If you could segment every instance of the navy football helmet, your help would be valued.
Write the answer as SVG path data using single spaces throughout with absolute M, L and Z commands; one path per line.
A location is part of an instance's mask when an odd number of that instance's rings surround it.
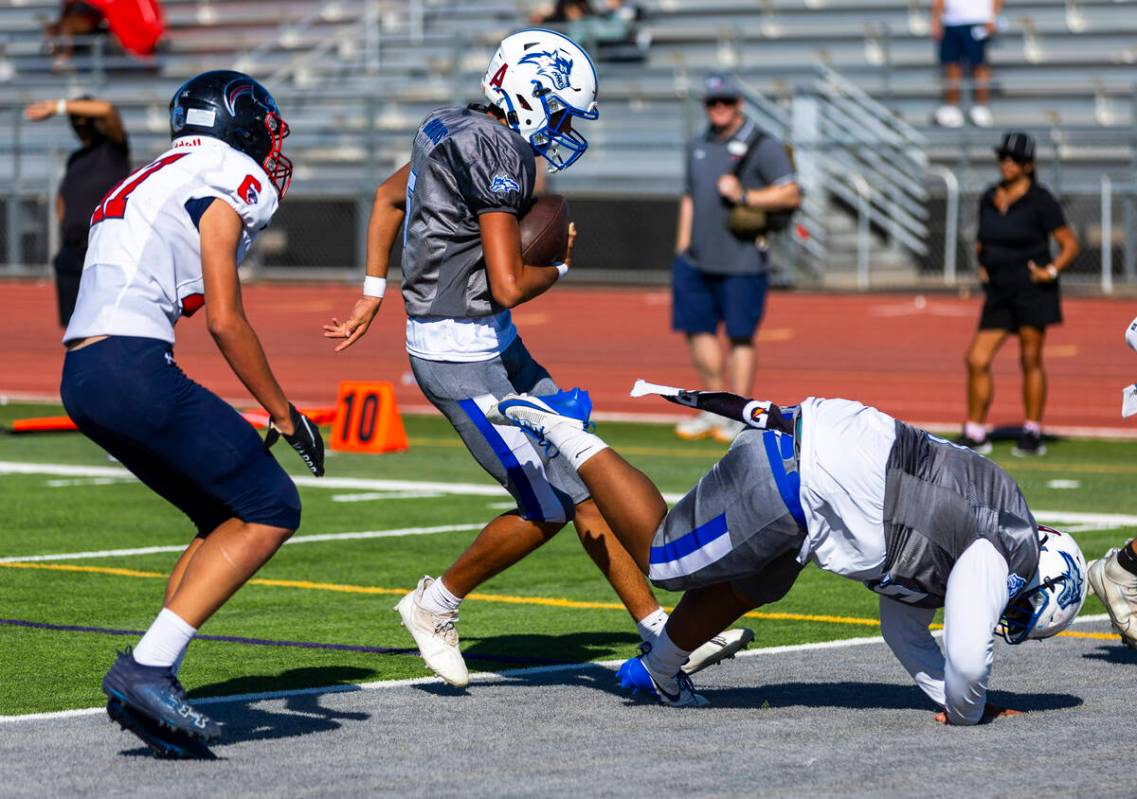
M 170 104 L 171 134 L 173 138 L 189 135 L 201 135 L 218 139 L 249 156 L 262 166 L 282 199 L 290 184 L 293 169 L 291 161 L 283 155 L 283 140 L 290 132 L 273 97 L 263 85 L 246 74 L 230 70 L 216 70 L 202 73 L 185 82 L 175 93 Z

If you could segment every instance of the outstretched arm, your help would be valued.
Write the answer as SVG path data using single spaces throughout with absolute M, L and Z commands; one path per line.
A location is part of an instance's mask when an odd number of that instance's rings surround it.
M 793 434 L 793 423 L 783 417 L 781 408 L 772 402 L 752 399 L 728 392 L 690 390 L 650 383 L 639 378 L 630 393 L 632 397 L 658 395 L 672 403 L 707 411 L 758 429 L 772 429 Z
M 410 168 L 409 162 L 393 174 L 377 188 L 368 227 L 366 273 L 363 296 L 356 302 L 348 319 L 342 322 L 335 318 L 323 328 L 325 338 L 344 339 L 334 350 L 338 352 L 350 347 L 365 334 L 380 308 L 385 290 L 391 252 L 405 217 L 407 185 Z
M 115 105 L 107 100 L 95 99 L 80 99 L 72 100 L 60 99 L 40 101 L 29 105 L 24 110 L 25 118 L 34 121 L 41 121 L 56 115 L 73 115 L 93 118 L 101 123 L 104 134 L 110 139 L 120 145 L 126 142 L 126 132 L 120 115 Z

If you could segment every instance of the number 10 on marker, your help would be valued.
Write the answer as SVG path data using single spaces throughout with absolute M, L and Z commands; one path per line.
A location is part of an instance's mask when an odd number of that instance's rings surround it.
M 331 448 L 335 450 L 379 453 L 405 451 L 408 447 L 406 433 L 397 408 L 392 384 L 388 382 L 374 382 L 344 381 L 339 384 L 335 418 L 332 428 Z

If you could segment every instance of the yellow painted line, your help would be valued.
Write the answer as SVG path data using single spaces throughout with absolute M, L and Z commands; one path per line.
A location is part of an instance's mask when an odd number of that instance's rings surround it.
M 570 609 L 609 610 L 626 610 L 622 604 L 613 602 L 586 601 L 544 597 L 490 594 L 475 592 L 466 596 L 468 600 L 492 603 L 537 606 Z M 356 594 L 402 596 L 410 589 L 391 588 L 297 580 L 255 578 L 248 581 L 249 585 Z M 13 563 L 0 563 L 1 568 L 31 569 L 140 578 L 165 579 L 168 575 L 158 572 L 96 566 L 86 566 L 52 563 Z M 879 619 L 783 612 L 752 611 L 745 614 L 744 618 L 879 627 Z M 1118 637 L 1115 633 L 1075 632 L 1060 632 L 1059 636 L 1110 641 Z M 933 624 L 930 629 L 941 629 L 943 625 Z
M 489 594 L 476 592 L 468 595 L 466 599 L 493 603 L 538 606 L 571 609 L 608 610 L 625 610 L 621 603 L 575 600 L 543 597 Z M 357 594 L 402 596 L 410 589 L 404 588 L 392 588 L 295 580 L 256 578 L 247 581 L 250 585 Z M 14 563 L 0 563 L 1 568 L 32 569 L 129 577 L 166 579 L 165 573 L 96 566 L 83 566 L 53 563 Z M 879 626 L 879 620 L 851 617 L 775 612 L 753 611 L 745 614 L 747 618 L 867 626 Z
M 1100 640 L 1111 640 L 1115 641 L 1119 638 L 1119 634 L 1115 632 L 1106 633 L 1100 632 L 1084 632 L 1065 631 L 1058 633 L 1058 637 L 1065 637 Z

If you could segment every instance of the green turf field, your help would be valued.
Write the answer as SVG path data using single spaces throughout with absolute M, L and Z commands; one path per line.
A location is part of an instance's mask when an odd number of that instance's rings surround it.
M 98 448 L 78 434 L 0 437 L 0 561 L 0 641 L 0 716 L 101 705 L 99 682 L 117 649 L 135 643 L 137 636 L 16 626 L 9 621 L 121 631 L 143 631 L 161 605 L 165 574 L 178 556 L 173 552 L 109 555 L 13 563 L 10 558 L 184 545 L 193 533 L 186 519 L 138 483 L 103 470 L 116 468 Z M 293 642 L 405 649 L 413 646 L 391 607 L 426 572 L 437 576 L 473 538 L 477 526 L 507 507 L 507 494 L 447 493 L 404 487 L 393 489 L 363 485 L 348 488 L 301 486 L 305 522 L 296 536 L 396 530 L 412 532 L 396 537 L 294 543 L 282 549 L 257 577 L 265 583 L 247 586 L 204 627 L 203 634 Z M 638 640 L 634 628 L 569 528 L 535 555 L 492 581 L 463 605 L 460 632 L 471 670 L 630 656 Z M 1054 443 L 1045 459 L 1023 461 L 1009 456 L 1009 444 L 997 445 L 994 455 L 1020 482 L 1040 521 L 1075 531 L 1088 559 L 1137 533 L 1137 505 L 1129 500 L 1137 469 L 1128 443 L 1068 441 Z M 428 672 L 415 654 L 364 652 L 195 640 L 181 675 L 194 696 L 425 676 Z M 786 599 L 746 622 L 757 631 L 757 647 L 875 635 L 876 597 L 856 583 L 808 568 Z M 492 486 L 443 419 L 408 417 L 411 449 L 408 453 L 375 457 L 337 453 L 327 459 L 328 476 L 449 484 L 457 492 L 466 484 Z M 665 426 L 603 423 L 599 431 L 617 449 L 654 478 L 664 492 L 684 492 L 725 449 L 719 444 L 678 442 Z M 0 406 L 0 426 L 17 417 L 61 413 L 55 406 Z M 12 463 L 83 467 L 74 474 L 17 472 Z M 301 474 L 300 460 L 282 447 L 277 456 L 291 473 Z M 1091 598 L 1083 613 L 1101 613 L 1101 605 Z M 439 526 L 458 526 L 459 530 L 421 533 Z

